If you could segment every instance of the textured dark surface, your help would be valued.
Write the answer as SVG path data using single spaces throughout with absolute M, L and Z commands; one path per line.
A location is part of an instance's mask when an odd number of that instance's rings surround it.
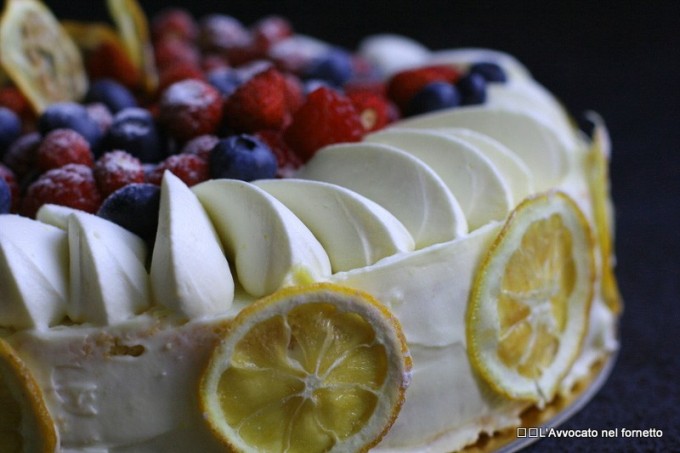
M 618 275 L 626 306 L 621 326 L 622 349 L 612 374 L 598 396 L 562 427 L 572 429 L 662 429 L 662 438 L 545 439 L 531 447 L 529 451 L 680 451 L 680 350 L 677 336 L 680 329 L 680 65 L 680 6 L 673 1 L 629 2 L 540 2 L 444 1 L 394 2 L 343 1 L 325 2 L 299 1 L 222 1 L 178 2 L 190 6 L 197 16 L 216 11 L 231 14 L 249 23 L 266 14 L 277 13 L 291 17 L 296 30 L 353 48 L 364 35 L 386 31 L 406 34 L 433 48 L 473 46 L 498 48 L 517 56 L 548 89 L 557 94 L 574 114 L 592 109 L 605 116 L 613 141 L 612 179 L 617 223 Z M 46 2 L 63 15 L 75 17 L 91 16 L 94 1 Z M 161 2 L 143 1 L 150 11 L 158 10 Z

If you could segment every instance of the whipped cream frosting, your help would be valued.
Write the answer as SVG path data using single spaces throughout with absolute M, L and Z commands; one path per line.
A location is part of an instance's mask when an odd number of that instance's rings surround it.
M 203 424 L 196 402 L 199 373 L 228 319 L 253 300 L 288 285 L 324 280 L 365 290 L 387 305 L 401 321 L 413 359 L 413 378 L 402 413 L 376 451 L 450 451 L 475 441 L 479 435 L 515 425 L 526 404 L 495 395 L 472 371 L 465 344 L 465 312 L 475 270 L 512 209 L 526 196 L 547 189 L 560 189 L 574 198 L 592 224 L 594 218 L 585 174 L 589 143 L 573 128 L 559 103 L 513 58 L 500 52 L 478 49 L 432 52 L 401 36 L 372 37 L 361 46 L 364 56 L 379 64 L 386 73 L 434 61 L 464 66 L 473 61 L 493 61 L 505 68 L 510 80 L 505 86 L 491 85 L 487 105 L 464 107 L 403 120 L 357 144 L 334 145 L 321 150 L 293 179 L 250 183 L 227 180 L 208 181 L 190 189 L 169 172 L 163 177 L 159 228 L 148 275 L 144 267 L 147 252 L 140 241 L 91 216 L 45 207 L 37 221 L 0 215 L 0 289 L 7 302 L 0 307 L 0 332 L 33 371 L 57 425 L 65 451 L 146 451 L 168 448 L 219 452 Z M 596 296 L 583 352 L 561 386 L 564 393 L 599 359 L 616 348 L 616 317 Z M 68 316 L 73 325 L 59 325 Z

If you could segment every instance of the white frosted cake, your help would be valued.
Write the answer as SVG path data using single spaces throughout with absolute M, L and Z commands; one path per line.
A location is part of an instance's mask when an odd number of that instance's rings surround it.
M 620 305 L 612 268 L 612 218 L 607 175 L 609 143 L 603 122 L 593 113 L 593 137 L 579 131 L 561 105 L 512 57 L 499 51 L 476 49 L 430 51 L 404 37 L 376 36 L 366 39 L 357 53 L 387 77 L 408 69 L 436 65 L 464 71 L 476 62 L 491 62 L 505 72 L 505 82 L 488 82 L 485 102 L 405 116 L 354 141 L 328 144 L 283 177 L 252 180 L 214 178 L 190 185 L 167 169 L 161 177 L 157 233 L 152 243 L 99 215 L 52 203 L 43 204 L 33 218 L 12 213 L 0 215 L 0 404 L 11 409 L 0 413 L 0 443 L 24 451 L 105 452 L 321 451 L 452 452 L 520 424 L 520 415 L 530 407 L 543 408 L 560 395 L 569 396 L 576 383 L 591 380 L 592 368 L 615 352 Z M 278 50 L 302 38 L 297 36 L 277 43 Z

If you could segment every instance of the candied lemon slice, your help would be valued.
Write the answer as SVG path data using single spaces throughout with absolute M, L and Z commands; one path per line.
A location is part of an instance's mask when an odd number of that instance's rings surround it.
M 466 332 L 469 357 L 475 369 L 494 389 L 511 398 L 530 400 L 542 405 L 554 397 L 559 383 L 570 368 L 579 351 L 588 326 L 589 311 L 593 292 L 594 270 L 593 243 L 590 230 L 585 218 L 572 199 L 560 192 L 553 191 L 527 198 L 512 213 L 495 241 L 491 246 L 475 277 L 467 313 Z
M 202 379 L 199 392 L 202 409 L 212 429 L 221 440 L 237 451 L 306 452 L 366 451 L 380 440 L 395 420 L 403 402 L 405 390 L 410 380 L 411 361 L 399 323 L 387 309 L 368 294 L 331 284 L 316 284 L 311 286 L 286 288 L 247 307 L 236 317 L 222 343 L 216 348 Z
M 613 217 L 610 197 L 607 152 L 609 145 L 608 135 L 602 120 L 596 115 L 591 115 L 595 127 L 592 146 L 588 156 L 588 180 L 594 212 L 595 228 L 601 264 L 601 284 L 602 296 L 607 306 L 615 313 L 619 313 L 622 309 L 621 297 L 614 271 L 613 232 Z
M 152 92 L 157 88 L 158 78 L 155 65 L 146 15 L 136 0 L 107 0 L 107 7 L 119 31 L 124 46 L 131 60 L 142 76 L 142 85 L 147 91 Z
M 0 61 L 5 71 L 27 98 L 37 112 L 41 112 L 50 104 L 56 102 L 81 100 L 87 89 L 87 78 L 79 50 L 47 7 L 37 0 L 10 0 L 6 4 L 0 24 Z
M 58 444 L 58 438 L 56 428 L 43 399 L 42 393 L 27 367 L 7 342 L 0 338 L 0 451 L 7 452 L 43 452 L 56 451 Z

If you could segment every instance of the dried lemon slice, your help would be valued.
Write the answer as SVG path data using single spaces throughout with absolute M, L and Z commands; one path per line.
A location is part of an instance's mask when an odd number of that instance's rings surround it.
M 127 53 L 131 60 L 142 76 L 143 87 L 149 92 L 153 92 L 157 88 L 158 78 L 155 65 L 146 15 L 136 0 L 107 0 L 107 7 L 117 27 Z
M 609 308 L 615 313 L 619 313 L 622 309 L 621 297 L 614 272 L 613 231 L 612 207 L 610 201 L 610 197 L 607 152 L 609 148 L 609 138 L 602 119 L 593 114 L 591 118 L 595 125 L 592 146 L 588 156 L 588 181 L 593 207 L 597 240 L 601 264 L 601 273 L 602 297 Z
M 589 310 L 592 298 L 594 273 L 593 245 L 590 230 L 584 216 L 573 201 L 561 192 L 548 192 L 525 200 L 514 210 L 487 254 L 476 276 L 467 313 L 466 331 L 469 357 L 476 370 L 494 389 L 511 398 L 530 400 L 542 405 L 554 397 L 559 383 L 570 368 L 579 351 L 588 326 Z
M 224 340 L 215 350 L 202 380 L 199 391 L 202 408 L 211 428 L 222 441 L 237 451 L 314 452 L 366 451 L 378 442 L 393 423 L 400 409 L 410 377 L 411 360 L 398 321 L 387 309 L 367 294 L 332 284 L 318 284 L 284 289 L 247 307 L 237 316 Z
M 87 79 L 79 51 L 73 42 L 47 7 L 37 0 L 8 0 L 0 22 L 0 61 L 5 71 L 28 99 L 37 112 L 41 112 L 51 103 L 63 101 L 77 101 L 83 97 L 87 89 Z
M 29 452 L 38 451 L 42 452 L 55 451 L 58 445 L 58 438 L 56 428 L 44 402 L 42 394 L 28 369 L 7 342 L 0 338 L 0 451 L 24 451 Z

